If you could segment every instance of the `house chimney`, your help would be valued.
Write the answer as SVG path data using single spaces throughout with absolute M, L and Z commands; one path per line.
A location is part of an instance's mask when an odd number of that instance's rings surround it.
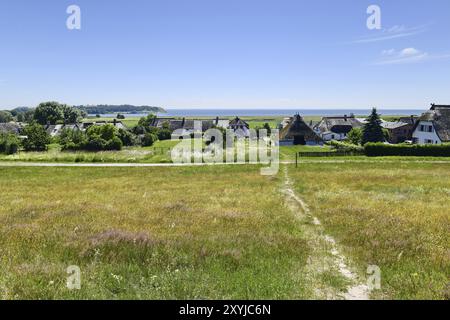
M 117 122 L 117 121 L 114 117 L 113 121 L 113 125 L 116 126 Z
M 217 115 L 215 123 L 217 126 L 219 122 L 219 118 Z
M 182 123 L 183 128 L 185 124 L 185 119 L 183 116 Z
M 344 120 L 347 121 L 347 115 L 345 113 L 344 118 Z

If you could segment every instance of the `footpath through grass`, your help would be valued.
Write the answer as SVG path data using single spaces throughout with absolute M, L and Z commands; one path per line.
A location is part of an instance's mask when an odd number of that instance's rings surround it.
M 364 274 L 368 265 L 378 265 L 382 271 L 381 292 L 375 292 L 374 296 L 401 299 L 450 299 L 450 206 L 450 164 L 428 163 L 381 163 L 302 163 L 297 170 L 291 165 L 290 174 L 297 192 L 309 205 L 311 210 L 322 222 L 327 232 L 336 238 L 346 254 L 358 264 Z
M 208 298 L 231 299 L 299 299 L 316 297 L 317 286 L 307 278 L 311 267 L 307 262 L 315 250 L 302 224 L 279 192 L 284 180 L 282 173 L 274 177 L 261 177 L 258 165 L 238 166 L 185 167 L 177 168 L 0 168 L 0 299 L 107 299 L 197 299 Z M 320 219 L 325 232 L 336 239 L 342 253 L 353 261 L 362 276 L 368 265 L 378 265 L 382 271 L 381 290 L 373 293 L 374 298 L 416 299 L 449 299 L 450 249 L 450 163 L 364 163 L 301 163 L 297 169 L 291 164 L 288 170 L 293 189 L 309 206 L 312 213 Z M 66 268 L 71 265 L 79 266 L 82 273 L 82 290 L 69 291 L 66 287 Z M 344 284 L 333 274 L 324 274 L 324 279 L 338 289 Z

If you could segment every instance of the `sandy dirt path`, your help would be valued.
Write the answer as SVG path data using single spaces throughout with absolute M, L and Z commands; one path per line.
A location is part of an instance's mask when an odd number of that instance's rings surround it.
M 370 300 L 370 295 L 369 287 L 365 283 L 356 273 L 352 271 L 350 259 L 342 254 L 334 238 L 325 233 L 324 229 L 319 219 L 313 215 L 307 204 L 295 193 L 291 180 L 290 180 L 287 166 L 284 166 L 284 183 L 281 190 L 285 196 L 289 207 L 299 220 L 302 225 L 305 237 L 312 249 L 308 261 L 308 265 L 306 275 L 310 286 L 314 287 L 314 298 L 321 299 Z M 345 280 L 347 284 L 344 288 L 337 288 L 332 286 L 326 281 L 324 281 L 324 275 L 329 275 L 330 273 Z

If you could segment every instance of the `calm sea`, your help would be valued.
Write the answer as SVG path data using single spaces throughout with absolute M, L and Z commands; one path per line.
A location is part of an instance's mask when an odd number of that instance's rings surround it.
M 370 115 L 371 109 L 304 109 L 298 108 L 300 109 L 166 109 L 168 113 L 159 113 L 158 116 L 165 117 L 209 117 L 242 116 L 263 116 L 267 117 L 284 116 L 291 116 L 297 113 L 303 116 L 324 116 L 349 115 L 352 113 L 358 116 Z M 420 115 L 427 110 L 424 109 L 379 109 L 378 112 L 383 115 L 403 115 L 407 116 L 412 115 Z M 127 117 L 145 116 L 147 114 L 123 114 Z M 113 117 L 117 114 L 108 114 L 102 116 L 108 116 Z

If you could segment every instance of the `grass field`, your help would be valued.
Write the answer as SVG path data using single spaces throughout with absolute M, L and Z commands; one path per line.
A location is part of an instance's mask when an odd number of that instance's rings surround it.
M 166 163 L 171 162 L 170 151 L 179 141 L 164 140 L 166 141 L 156 141 L 154 145 L 150 147 L 125 147 L 119 151 L 108 151 L 96 152 L 78 151 L 74 152 L 70 151 L 61 151 L 59 145 L 50 145 L 48 151 L 40 152 L 28 152 L 22 151 L 16 154 L 10 155 L 0 154 L 0 161 L 51 162 L 76 162 L 99 163 Z
M 316 251 L 306 230 L 311 226 L 296 217 L 287 205 L 280 189 L 284 182 L 283 174 L 273 177 L 260 176 L 257 166 L 227 166 L 168 168 L 0 168 L 0 261 L 0 292 L 3 299 L 115 298 L 146 299 L 258 298 L 289 299 L 324 298 L 316 290 L 326 284 L 338 291 L 345 290 L 346 282 L 332 270 L 325 270 L 312 282 L 308 262 Z M 423 298 L 448 299 L 450 229 L 449 192 L 450 165 L 416 163 L 392 165 L 368 163 L 337 164 L 333 163 L 309 163 L 296 169 L 291 164 L 288 171 L 296 192 L 308 203 L 313 213 L 321 219 L 325 232 L 336 238 L 346 256 L 354 261 L 358 273 L 363 275 L 368 264 L 378 265 L 382 271 L 382 291 L 372 293 L 373 297 L 402 299 Z M 82 275 L 82 290 L 70 291 L 65 287 L 68 265 L 79 265 Z
M 343 246 L 346 254 L 355 260 L 363 272 L 367 265 L 378 265 L 382 271 L 382 296 L 400 299 L 450 299 L 450 164 L 433 164 L 410 163 L 388 164 L 381 163 L 323 164 L 302 164 L 300 168 L 291 170 L 292 178 L 295 182 L 296 190 L 310 206 L 311 210 L 321 219 L 328 232 L 335 236 Z
M 138 168 L 82 169 L 0 169 L 0 192 L 1 250 L 0 291 L 3 299 L 36 298 L 238 298 L 304 298 L 308 295 L 299 272 L 305 264 L 308 250 L 293 217 L 286 214 L 282 207 L 276 179 L 259 176 L 258 168 L 234 167 L 142 169 Z M 66 269 L 69 265 L 78 265 L 82 271 L 82 290 L 70 291 L 65 287 Z

